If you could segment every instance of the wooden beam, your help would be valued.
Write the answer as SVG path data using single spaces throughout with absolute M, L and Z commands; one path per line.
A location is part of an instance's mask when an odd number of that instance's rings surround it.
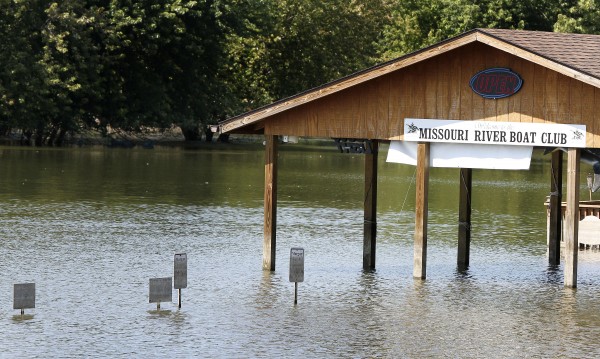
M 567 177 L 567 194 L 566 203 L 565 226 L 565 255 L 564 278 L 564 286 L 574 288 L 577 286 L 577 278 L 578 244 L 579 210 L 579 190 L 580 182 L 579 178 L 580 156 L 580 150 L 576 148 L 568 148 Z
M 471 209 L 472 169 L 468 168 L 460 168 L 460 182 L 459 197 L 459 215 L 458 238 L 458 250 L 457 263 L 459 270 L 465 270 L 469 267 L 470 249 L 471 227 Z
M 378 142 L 374 140 L 372 145 L 373 153 L 365 155 L 365 189 L 364 212 L 364 230 L 363 253 L 363 269 L 368 270 L 375 269 L 376 247 L 376 232 L 377 184 L 377 180 Z
M 562 183 L 563 161 L 563 151 L 557 150 L 552 153 L 551 166 L 551 177 L 549 207 L 548 249 L 549 263 L 551 265 L 560 265 L 560 247 L 562 235 L 562 210 L 561 206 L 562 196 Z
M 419 143 L 417 146 L 417 162 L 416 185 L 416 202 L 415 206 L 416 216 L 414 240 L 414 259 L 413 278 L 426 279 L 427 240 L 428 204 L 428 190 L 430 158 L 430 143 Z
M 269 135 L 265 137 L 265 177 L 264 200 L 264 228 L 263 251 L 263 270 L 275 271 L 276 247 L 276 227 L 277 193 L 277 156 L 278 136 Z

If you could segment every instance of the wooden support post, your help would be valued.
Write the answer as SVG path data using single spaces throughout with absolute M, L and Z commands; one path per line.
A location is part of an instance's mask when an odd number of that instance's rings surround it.
M 417 163 L 416 186 L 416 205 L 415 203 L 416 218 L 414 240 L 414 259 L 413 278 L 426 279 L 427 236 L 428 208 L 428 187 L 429 177 L 430 147 L 430 143 L 419 143 L 417 147 Z
M 267 270 L 274 271 L 276 259 L 276 220 L 277 198 L 277 155 L 278 137 L 275 135 L 265 135 L 265 178 L 264 201 L 264 229 L 263 252 L 263 270 Z
M 376 226 L 377 180 L 378 143 L 375 139 L 372 144 L 372 154 L 365 154 L 365 189 L 364 212 L 364 229 L 363 252 L 363 270 L 369 270 L 375 269 L 376 249 Z
M 563 152 L 559 150 L 552 152 L 551 169 L 551 179 L 549 205 L 549 217 L 548 240 L 548 259 L 550 265 L 560 265 L 560 247 L 562 235 L 562 210 L 561 206 L 562 196 L 562 183 L 563 161 Z
M 565 226 L 565 255 L 564 278 L 564 286 L 574 288 L 577 286 L 578 244 L 578 230 L 580 217 L 579 212 L 579 206 L 580 182 L 579 178 L 580 156 L 580 150 L 576 148 L 568 148 L 567 179 L 567 194 L 566 203 Z
M 471 200 L 472 178 L 472 169 L 468 168 L 461 168 L 460 173 L 459 206 L 459 215 L 458 238 L 458 249 L 457 264 L 459 270 L 465 270 L 469 267 L 470 249 L 471 227 Z

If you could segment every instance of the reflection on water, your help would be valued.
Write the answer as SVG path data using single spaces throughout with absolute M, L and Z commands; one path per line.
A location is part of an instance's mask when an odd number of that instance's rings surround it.
M 34 315 L 30 314 L 26 314 L 20 315 L 20 314 L 18 315 L 13 315 L 12 319 L 14 323 L 25 322 L 34 318 Z
M 156 149 L 152 150 L 66 149 L 0 149 L 0 160 L 3 164 L 0 214 L 4 225 L 0 226 L 0 293 L 1 357 L 296 357 L 320 358 L 327 357 L 599 357 L 600 351 L 594 340 L 600 333 L 600 251 L 580 252 L 578 290 L 564 289 L 562 266 L 547 266 L 544 199 L 548 191 L 549 165 L 543 160 L 532 161 L 532 171 L 473 171 L 473 227 L 470 268 L 456 268 L 458 169 L 432 169 L 427 281 L 412 279 L 414 199 L 413 167 L 380 162 L 378 217 L 377 270 L 362 271 L 363 161 L 360 155 L 343 155 L 321 147 L 290 150 L 283 146 L 280 156 L 277 271 L 262 272 L 262 204 L 263 158 L 261 149 L 218 148 L 211 150 Z M 182 290 L 182 309 L 175 303 L 161 303 L 161 311 L 148 302 L 148 278 L 172 276 L 174 252 L 188 254 L 188 288 Z M 36 308 L 22 318 L 12 308 L 12 285 L 21 282 L 36 282 Z M 293 306 L 294 284 L 288 282 L 289 247 L 305 248 L 305 282 L 299 284 L 298 305 Z

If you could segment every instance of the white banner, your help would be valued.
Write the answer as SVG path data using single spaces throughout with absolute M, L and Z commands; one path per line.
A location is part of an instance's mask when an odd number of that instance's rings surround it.
M 463 143 L 513 146 L 569 147 L 586 148 L 586 125 L 566 124 L 522 123 L 510 122 L 470 121 L 419 119 L 405 118 L 404 123 L 404 141 Z
M 466 168 L 491 169 L 523 170 L 529 169 L 531 156 L 533 147 L 520 146 L 485 145 L 444 143 L 432 143 L 430 146 L 430 167 Z M 412 165 L 417 165 L 417 143 L 413 142 L 397 141 L 391 141 L 386 162 L 400 163 Z

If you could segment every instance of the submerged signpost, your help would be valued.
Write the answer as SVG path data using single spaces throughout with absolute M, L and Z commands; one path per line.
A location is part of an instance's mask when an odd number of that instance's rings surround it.
M 297 305 L 298 287 L 298 283 L 304 281 L 304 248 L 291 248 L 290 253 L 290 262 L 289 277 L 289 281 L 295 283 L 295 287 L 294 304 Z
M 160 303 L 172 301 L 172 277 L 167 277 L 163 278 L 151 278 L 149 281 L 149 303 L 157 303 L 157 310 L 160 310 Z
M 14 284 L 14 298 L 13 309 L 21 309 L 21 315 L 24 315 L 24 309 L 35 308 L 35 283 L 23 283 L 21 284 Z
M 187 254 L 185 253 L 174 254 L 174 288 L 178 290 L 178 308 L 181 308 L 182 298 L 181 289 L 187 287 Z

